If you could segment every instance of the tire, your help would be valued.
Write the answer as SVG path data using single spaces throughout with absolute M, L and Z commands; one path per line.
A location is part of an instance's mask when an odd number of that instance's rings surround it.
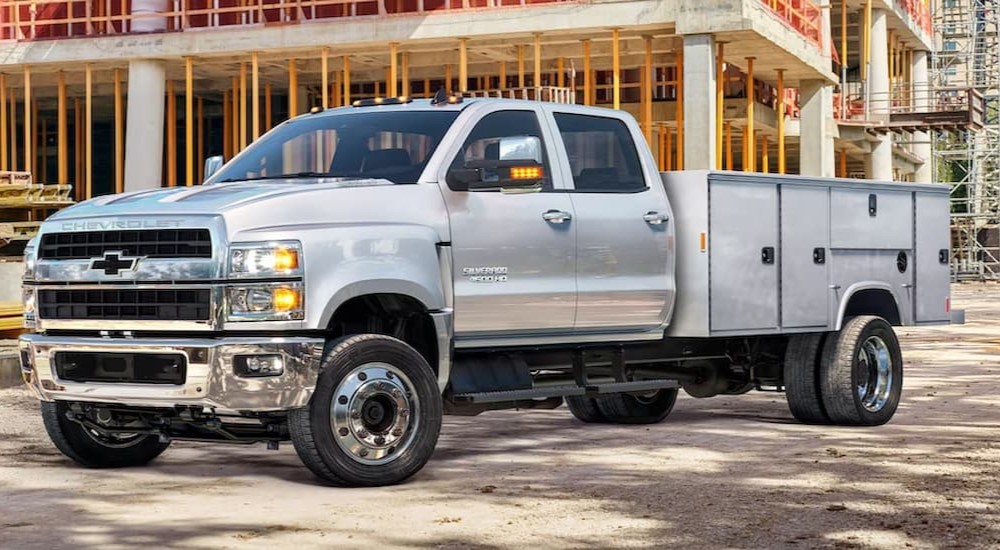
M 642 396 L 631 394 L 613 394 L 595 399 L 598 408 L 608 422 L 624 424 L 647 424 L 658 423 L 668 416 L 675 405 L 678 393 L 678 389 L 662 389 L 648 396 Z
M 345 337 L 328 343 L 322 362 L 320 376 L 308 407 L 291 411 L 288 418 L 290 436 L 297 453 L 304 464 L 320 479 L 337 486 L 384 486 L 402 482 L 422 469 L 435 449 L 442 422 L 442 402 L 436 376 L 424 357 L 404 342 L 388 336 L 367 334 Z
M 565 400 L 568 408 L 574 417 L 585 423 L 600 423 L 607 422 L 607 419 L 601 411 L 596 402 L 597 399 L 583 396 L 568 396 Z
M 787 402 L 792 415 L 801 422 L 811 424 L 829 424 L 830 420 L 825 410 L 820 392 L 819 371 L 820 356 L 825 333 L 794 335 L 790 337 L 784 358 L 783 377 Z
M 122 437 L 117 440 L 99 434 L 67 418 L 68 403 L 58 402 L 41 402 L 41 412 L 44 426 L 51 440 L 58 450 L 76 463 L 89 468 L 116 468 L 146 465 L 165 451 L 170 443 L 160 441 L 158 436 L 135 434 L 131 437 Z
M 898 341 L 891 325 L 882 318 L 873 316 L 857 316 L 846 322 L 839 334 L 831 334 L 824 345 L 820 367 L 820 392 L 827 415 L 833 423 L 844 425 L 862 425 L 871 426 L 884 424 L 892 418 L 899 404 L 903 382 L 902 359 Z

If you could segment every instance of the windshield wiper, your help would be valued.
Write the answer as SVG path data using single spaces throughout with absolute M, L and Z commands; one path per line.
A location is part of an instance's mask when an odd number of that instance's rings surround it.
M 316 172 L 299 172 L 295 173 L 263 176 L 247 178 L 228 178 L 215 183 L 241 182 L 266 180 L 279 179 L 317 178 L 323 178 L 330 177 L 328 173 Z

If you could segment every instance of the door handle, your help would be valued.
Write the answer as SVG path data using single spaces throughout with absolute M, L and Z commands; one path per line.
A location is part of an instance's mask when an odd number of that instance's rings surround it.
M 542 217 L 546 222 L 554 224 L 561 224 L 571 220 L 572 216 L 570 213 L 563 211 L 553 209 L 547 211 L 542 214 Z
M 643 215 L 643 219 L 647 224 L 654 225 L 659 225 L 664 223 L 668 220 L 668 216 L 664 214 L 654 211 L 650 211 Z

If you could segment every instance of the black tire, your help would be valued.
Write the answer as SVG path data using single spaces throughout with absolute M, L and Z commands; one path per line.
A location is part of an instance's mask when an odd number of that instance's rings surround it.
M 566 405 L 575 418 L 586 423 L 600 423 L 607 422 L 607 419 L 601 411 L 596 402 L 596 399 L 584 396 L 569 396 L 565 398 Z
M 661 389 L 648 396 L 643 396 L 631 394 L 613 394 L 595 399 L 598 408 L 608 422 L 624 424 L 647 424 L 658 423 L 668 416 L 675 405 L 678 393 L 678 389 Z
M 136 434 L 132 437 L 122 439 L 118 441 L 102 436 L 67 418 L 68 404 L 61 402 L 41 402 L 41 412 L 44 426 L 52 442 L 60 452 L 80 465 L 90 468 L 115 468 L 145 465 L 157 457 L 167 449 L 169 442 L 160 442 L 158 436 Z
M 820 390 L 825 410 L 832 423 L 844 425 L 864 425 L 871 426 L 884 424 L 892 418 L 899 404 L 903 382 L 902 359 L 898 341 L 891 325 L 882 318 L 874 316 L 859 316 L 846 321 L 839 334 L 831 334 L 824 345 L 820 367 Z
M 442 422 L 442 402 L 436 376 L 424 357 L 404 342 L 388 336 L 366 334 L 345 337 L 328 344 L 323 358 L 318 382 L 308 407 L 291 411 L 288 418 L 291 440 L 302 462 L 319 478 L 336 486 L 383 486 L 402 482 L 422 469 L 435 449 Z M 339 421 L 343 422 L 335 434 L 334 426 Z
M 821 333 L 794 335 L 790 337 L 784 358 L 783 375 L 787 403 L 793 416 L 801 422 L 811 424 L 829 424 L 829 418 L 826 413 L 820 393 L 819 370 L 820 357 L 825 334 Z

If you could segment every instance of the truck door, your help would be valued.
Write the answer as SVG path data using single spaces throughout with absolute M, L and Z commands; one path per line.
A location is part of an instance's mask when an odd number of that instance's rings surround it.
M 564 167 L 573 183 L 571 195 L 577 218 L 577 276 L 578 302 L 575 328 L 579 331 L 597 331 L 605 329 L 653 329 L 665 320 L 667 304 L 672 302 L 673 292 L 671 261 L 673 232 L 664 191 L 658 179 L 650 185 L 637 150 L 637 142 L 624 120 L 611 117 L 598 117 L 553 109 L 553 123 L 560 135 L 568 165 Z
M 445 195 L 449 213 L 452 237 L 455 323 L 455 331 L 458 336 L 553 333 L 568 333 L 572 331 L 576 305 L 575 259 L 576 221 L 571 199 L 552 182 L 560 180 L 552 171 L 550 137 L 543 132 L 535 109 L 530 108 L 494 111 L 481 117 L 472 128 L 449 166 L 448 171 L 485 164 L 489 159 L 498 160 L 501 139 L 534 136 L 541 140 L 542 186 L 538 192 L 508 193 L 497 190 L 464 190 L 449 183 Z

